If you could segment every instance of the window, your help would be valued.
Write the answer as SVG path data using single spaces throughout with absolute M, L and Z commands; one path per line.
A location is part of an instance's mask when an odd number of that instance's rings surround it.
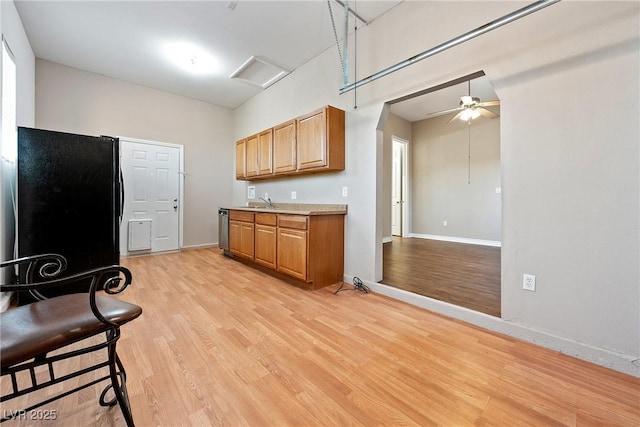
M 16 67 L 14 59 L 10 49 L 3 37 L 2 44 L 2 118 L 1 123 L 2 133 L 1 154 L 2 158 L 12 162 L 15 161 L 17 153 L 17 135 L 16 112 Z

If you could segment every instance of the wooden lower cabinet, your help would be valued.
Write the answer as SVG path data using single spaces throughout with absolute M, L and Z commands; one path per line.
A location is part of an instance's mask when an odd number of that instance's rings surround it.
M 277 232 L 278 254 L 277 271 L 305 281 L 307 280 L 307 231 L 298 230 L 283 228 L 278 228 Z
M 252 260 L 254 259 L 254 238 L 255 233 L 254 216 L 253 212 L 230 211 L 229 228 L 229 249 L 232 254 Z
M 276 227 L 267 225 L 255 224 L 255 256 L 254 261 L 259 264 L 272 269 L 276 269 L 276 256 L 277 238 Z
M 276 263 L 277 231 L 277 214 L 261 212 L 255 214 L 255 254 L 254 261 L 258 264 L 275 270 L 277 266 Z
M 295 279 L 294 283 L 310 289 L 315 289 L 337 283 L 342 282 L 344 263 L 344 215 L 300 215 L 265 213 L 255 213 L 255 221 L 250 223 L 246 221 L 254 218 L 252 212 L 230 210 L 230 251 L 234 254 L 251 260 L 255 263 Z

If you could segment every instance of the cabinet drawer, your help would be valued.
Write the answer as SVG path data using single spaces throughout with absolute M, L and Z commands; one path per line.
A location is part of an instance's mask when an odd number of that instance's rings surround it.
M 272 213 L 256 213 L 255 216 L 255 220 L 256 224 L 268 225 L 272 226 L 276 226 L 277 222 L 277 215 Z
M 308 217 L 300 215 L 278 215 L 278 227 L 305 230 L 307 229 Z
M 229 214 L 230 221 L 231 220 L 235 220 L 245 222 L 254 222 L 254 212 L 231 210 Z

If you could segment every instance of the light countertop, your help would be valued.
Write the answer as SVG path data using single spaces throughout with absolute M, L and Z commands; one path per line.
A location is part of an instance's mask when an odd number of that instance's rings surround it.
M 269 213 L 284 214 L 309 215 L 336 215 L 341 214 L 343 215 L 347 213 L 347 205 L 329 204 L 304 204 L 282 203 L 273 203 L 273 208 L 267 207 L 265 203 L 249 202 L 249 206 L 235 207 L 222 207 L 225 209 Z

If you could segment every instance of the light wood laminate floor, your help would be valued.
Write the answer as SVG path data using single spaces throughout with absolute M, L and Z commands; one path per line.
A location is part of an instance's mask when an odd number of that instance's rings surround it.
M 581 425 L 638 426 L 640 422 L 640 379 L 635 378 L 457 321 L 380 295 L 346 291 L 334 295 L 335 286 L 310 292 L 291 286 L 221 255 L 218 249 L 203 249 L 170 254 L 125 259 L 122 263 L 133 271 L 134 283 L 121 297 L 144 307 L 143 316 L 123 328 L 119 351 L 128 373 L 128 385 L 134 418 L 138 426 L 390 426 L 394 425 L 485 426 L 572 426 Z M 119 407 L 106 409 L 96 403 L 102 387 L 93 387 L 47 406 L 57 411 L 56 421 L 12 421 L 4 425 L 73 426 L 123 426 Z M 14 403 L 4 403 L 3 409 L 11 409 Z

